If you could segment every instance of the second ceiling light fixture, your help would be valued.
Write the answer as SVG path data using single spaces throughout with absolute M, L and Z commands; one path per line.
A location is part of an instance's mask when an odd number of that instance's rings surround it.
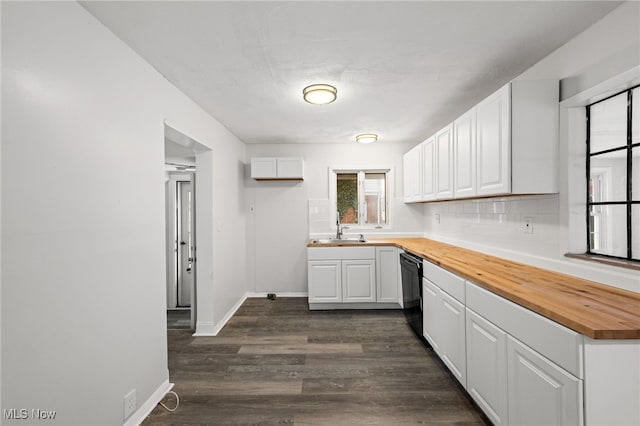
M 332 103 L 337 99 L 337 90 L 334 86 L 327 84 L 315 84 L 307 86 L 303 90 L 303 97 L 306 102 L 320 105 Z M 371 133 L 367 133 L 365 134 L 360 134 L 356 136 L 356 142 L 365 144 L 375 142 L 377 141 L 378 135 Z

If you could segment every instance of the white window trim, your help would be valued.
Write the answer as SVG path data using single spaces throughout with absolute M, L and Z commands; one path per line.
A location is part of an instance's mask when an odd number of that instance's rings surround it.
M 328 179 L 329 189 L 329 200 L 330 204 L 329 221 L 330 224 L 335 224 L 337 220 L 337 173 L 356 173 L 360 172 L 371 173 L 386 173 L 386 207 L 387 223 L 383 225 L 376 225 L 352 224 L 346 225 L 349 234 L 356 231 L 388 230 L 392 228 L 392 221 L 393 215 L 392 208 L 394 196 L 395 180 L 392 166 L 333 166 L 329 167 Z
M 560 200 L 560 223 L 566 224 L 566 233 L 561 249 L 563 253 L 583 254 L 587 251 L 586 222 L 586 181 L 585 177 L 586 157 L 585 143 L 586 137 L 586 112 L 585 107 L 612 94 L 628 89 L 640 83 L 640 65 L 570 97 L 560 102 L 560 127 L 561 141 L 567 141 L 560 144 L 560 161 L 565 164 L 565 175 L 561 177 Z

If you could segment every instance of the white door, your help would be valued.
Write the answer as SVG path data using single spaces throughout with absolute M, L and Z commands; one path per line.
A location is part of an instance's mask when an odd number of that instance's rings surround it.
M 309 303 L 338 303 L 342 302 L 342 284 L 341 275 L 342 273 L 340 260 L 314 260 L 308 262 L 308 284 L 309 290 L 308 299 Z
M 483 195 L 505 194 L 511 192 L 511 156 L 510 85 L 508 84 L 484 100 L 476 106 L 476 141 L 477 163 L 477 195 Z
M 343 303 L 355 303 L 376 302 L 375 264 L 375 260 L 342 260 L 343 294 Z
M 508 390 L 509 398 L 508 409 L 509 425 L 533 425 L 537 426 L 556 425 L 560 426 L 583 425 L 582 405 L 583 407 L 582 380 L 578 379 L 558 366 L 520 342 L 508 336 L 507 340 L 508 374 Z
M 454 188 L 454 197 L 456 198 L 476 196 L 476 110 L 473 108 L 454 121 Z
M 467 362 L 467 388 L 468 392 L 489 418 L 494 425 L 508 425 L 507 407 L 507 336 L 505 332 L 469 309 L 466 309 L 466 340 Z
M 178 181 L 177 184 L 177 253 L 177 307 L 190 307 L 194 273 L 194 252 L 195 246 L 194 242 L 193 199 L 193 193 L 191 181 Z
M 435 159 L 436 165 L 436 198 L 441 199 L 453 198 L 453 144 L 452 125 L 450 124 L 435 134 L 435 147 L 436 155 Z

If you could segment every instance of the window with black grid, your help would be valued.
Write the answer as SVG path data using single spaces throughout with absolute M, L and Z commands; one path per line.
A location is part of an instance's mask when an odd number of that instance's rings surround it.
M 587 122 L 587 253 L 631 260 L 640 260 L 640 85 L 586 106 Z

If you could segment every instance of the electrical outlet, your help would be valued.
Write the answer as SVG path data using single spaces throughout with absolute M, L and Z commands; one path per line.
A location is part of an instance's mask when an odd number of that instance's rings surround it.
M 533 218 L 531 217 L 523 217 L 522 225 L 522 229 L 523 233 L 529 234 L 533 234 Z
M 440 215 L 441 214 L 437 213 L 435 215 L 435 220 L 437 224 L 440 224 Z
M 136 398 L 136 389 L 134 388 L 128 393 L 124 396 L 124 421 L 128 418 L 135 412 L 137 407 Z

